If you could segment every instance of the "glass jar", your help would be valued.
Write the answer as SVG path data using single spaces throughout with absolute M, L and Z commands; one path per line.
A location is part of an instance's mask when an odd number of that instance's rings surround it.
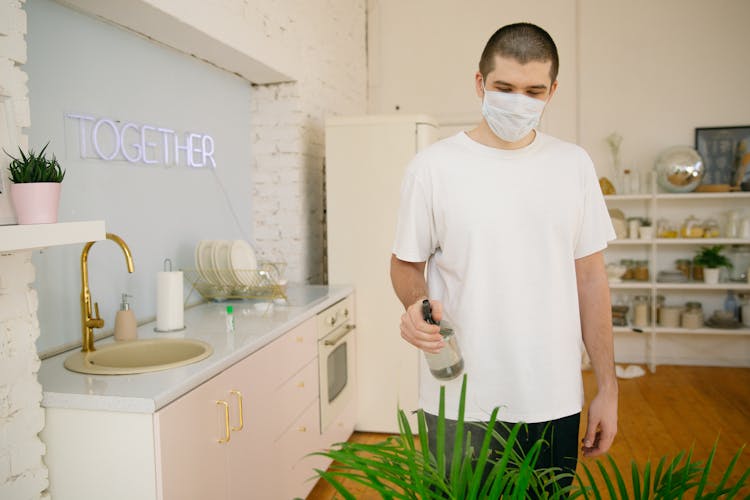
M 702 282 L 704 281 L 703 272 L 703 266 L 701 265 L 696 264 L 693 261 L 692 266 L 692 274 L 693 280 L 698 282 Z
M 660 312 L 665 303 L 665 296 L 661 295 L 657 295 L 655 299 L 656 315 L 656 321 L 659 322 L 660 320 Z
M 675 238 L 678 236 L 678 232 L 673 224 L 665 219 L 659 219 L 657 227 L 657 238 Z
M 710 218 L 703 222 L 703 238 L 720 238 L 720 228 L 718 222 L 714 219 Z
M 645 295 L 639 295 L 634 297 L 633 304 L 633 314 L 632 325 L 636 327 L 647 327 L 650 322 L 650 309 L 651 309 L 649 297 Z
M 730 280 L 733 281 L 743 282 L 747 281 L 748 277 L 747 273 L 750 266 L 750 246 L 744 245 L 732 245 L 727 251 L 727 257 L 733 265 L 729 270 L 730 272 Z
M 634 267 L 634 279 L 638 281 L 649 281 L 649 264 L 648 260 L 636 260 Z
M 621 259 L 620 264 L 625 267 L 625 271 L 620 279 L 624 280 L 633 280 L 634 278 L 635 265 L 635 261 L 630 259 Z
M 704 324 L 702 305 L 700 302 L 687 302 L 681 316 L 681 327 L 689 329 L 696 329 L 701 328 Z
M 680 326 L 680 320 L 683 309 L 681 306 L 662 306 L 660 310 L 660 315 L 659 322 L 660 326 L 666 327 L 675 328 Z
M 689 259 L 678 259 L 675 261 L 676 269 L 678 270 L 689 280 L 691 276 L 692 268 L 692 261 Z
M 687 218 L 686 218 L 681 227 L 680 236 L 684 238 L 699 238 L 703 237 L 704 231 L 703 226 L 697 218 L 691 215 Z

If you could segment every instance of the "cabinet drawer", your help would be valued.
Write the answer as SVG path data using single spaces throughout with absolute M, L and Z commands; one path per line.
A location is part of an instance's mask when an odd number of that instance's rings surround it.
M 281 437 L 275 442 L 282 473 L 286 478 L 284 485 L 284 498 L 304 497 L 315 484 L 315 480 L 306 481 L 315 474 L 313 469 L 326 463 L 322 458 L 316 456 L 310 457 L 306 456 L 313 452 L 320 451 L 319 420 L 319 401 L 317 398 Z
M 253 364 L 263 368 L 262 378 L 257 381 L 268 387 L 271 391 L 275 391 L 293 375 L 313 359 L 317 358 L 317 335 L 315 318 L 311 318 L 305 322 L 258 351 L 252 354 L 250 358 Z
M 273 395 L 270 411 L 274 414 L 272 435 L 275 439 L 280 437 L 313 401 L 317 401 L 318 395 L 318 366 L 317 359 L 313 359 L 301 370 L 284 383 Z

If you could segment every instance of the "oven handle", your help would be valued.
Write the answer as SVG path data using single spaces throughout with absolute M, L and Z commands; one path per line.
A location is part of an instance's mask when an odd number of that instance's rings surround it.
M 356 328 L 356 325 L 348 324 L 343 329 L 344 331 L 331 339 L 325 338 L 323 342 L 324 346 L 334 346 L 340 342 L 347 334 Z

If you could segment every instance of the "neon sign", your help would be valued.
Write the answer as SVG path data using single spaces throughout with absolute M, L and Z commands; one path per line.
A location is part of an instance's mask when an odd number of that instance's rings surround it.
M 81 114 L 67 113 L 66 118 L 78 120 L 80 156 L 85 159 L 95 157 L 106 161 L 125 160 L 131 163 L 141 163 L 149 165 L 160 164 L 167 166 L 183 164 L 193 168 L 216 167 L 214 156 L 214 141 L 212 137 L 204 134 L 190 133 L 179 134 L 172 129 L 130 122 L 121 125 L 119 121 L 107 118 L 99 118 Z

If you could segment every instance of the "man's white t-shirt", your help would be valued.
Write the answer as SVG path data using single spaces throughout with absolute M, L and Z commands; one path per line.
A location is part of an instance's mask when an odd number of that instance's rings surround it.
M 427 281 L 430 298 L 443 302 L 445 313 L 454 326 L 465 363 L 467 378 L 466 420 L 487 421 L 494 407 L 500 407 L 498 419 L 510 422 L 544 422 L 581 412 L 583 392 L 580 368 L 582 341 L 574 260 L 602 250 L 615 236 L 591 160 L 582 148 L 538 132 L 532 144 L 518 150 L 503 150 L 481 145 L 462 132 L 432 145 L 414 157 L 404 177 L 393 253 L 402 261 L 427 262 Z M 420 371 L 420 406 L 428 413 L 438 414 L 440 385 L 446 385 L 446 416 L 456 420 L 462 377 L 446 382 L 433 378 L 422 356 Z

